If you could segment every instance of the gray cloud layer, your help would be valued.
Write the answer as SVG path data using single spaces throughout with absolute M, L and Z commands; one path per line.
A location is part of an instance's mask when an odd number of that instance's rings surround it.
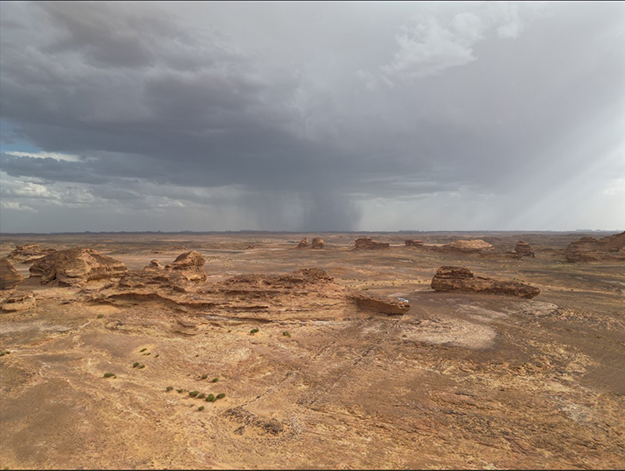
M 573 229 L 577 227 L 619 228 L 625 226 L 625 45 L 625 6 L 621 3 L 281 3 L 5 3 L 1 3 L 0 106 L 2 122 L 2 231 L 33 230 L 210 230 L 250 228 L 284 230 L 509 229 Z M 77 161 L 18 156 L 4 150 L 14 142 L 32 143 L 43 151 L 79 155 Z M 38 188 L 39 196 L 24 192 L 23 188 Z

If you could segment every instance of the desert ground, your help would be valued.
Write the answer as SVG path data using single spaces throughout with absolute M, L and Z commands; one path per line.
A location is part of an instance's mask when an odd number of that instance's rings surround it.
M 25 280 L 0 296 L 32 292 L 36 303 L 21 310 L 0 310 L 1 468 L 6 469 L 154 469 L 354 468 L 483 469 L 623 469 L 625 459 L 625 263 L 615 260 L 568 263 L 563 254 L 567 245 L 590 233 L 386 233 L 363 234 L 391 246 L 382 250 L 354 250 L 359 233 L 238 233 L 1 235 L 0 258 L 5 258 L 19 245 L 31 243 L 56 250 L 85 246 L 124 263 L 129 271 L 140 271 L 155 258 L 164 266 L 186 251 L 198 251 L 204 258 L 205 279 L 180 286 L 143 283 L 121 285 L 114 279 L 96 279 L 74 286 L 28 278 L 32 263 L 11 263 Z M 432 279 L 442 265 L 464 267 L 481 276 L 525 283 L 540 289 L 540 294 L 530 299 L 508 295 L 432 290 Z M 362 308 L 348 296 L 357 291 L 389 300 L 408 299 L 411 308 L 400 315 Z M 492 245 L 491 251 L 467 253 L 436 251 L 432 247 L 464 239 L 481 239 Z M 536 257 L 514 258 L 509 253 L 520 239 L 529 242 Z M 321 269 L 334 280 L 314 280 L 295 273 L 302 269 Z M 296 248 L 302 238 L 325 240 L 324 249 Z M 407 239 L 422 239 L 424 247 L 405 247 Z M 226 396 L 207 402 L 209 394 Z

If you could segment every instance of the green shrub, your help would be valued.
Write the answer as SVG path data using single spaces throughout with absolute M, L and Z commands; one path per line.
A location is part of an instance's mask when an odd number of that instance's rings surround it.
M 214 383 L 218 382 L 220 380 L 216 377 L 214 378 L 213 378 L 211 382 Z
M 198 399 L 202 399 L 205 398 L 205 393 L 202 393 L 198 395 Z
M 214 395 L 212 394 L 208 394 L 207 398 L 206 396 L 206 401 L 209 402 L 215 402 L 216 399 Z
M 207 379 L 208 375 L 209 374 L 203 374 L 200 379 L 202 380 Z
M 288 331 L 284 331 L 282 334 L 282 335 L 287 337 L 291 337 L 291 335 Z
M 221 399 L 227 396 L 226 395 L 225 393 L 221 393 L 216 396 L 216 400 Z
M 156 354 L 155 356 L 156 357 L 154 358 L 159 357 L 160 354 Z
M 147 355 L 146 356 L 151 354 L 151 352 L 148 352 L 143 355 Z
M 251 330 L 250 333 L 250 334 L 254 334 L 260 331 L 259 330 L 258 328 L 257 328 L 255 328 Z
M 147 348 L 144 348 L 140 350 L 141 353 L 147 350 Z
M 117 376 L 113 373 L 111 372 L 108 372 L 104 373 L 103 377 L 106 378 L 115 377 Z
M 190 397 L 196 397 L 199 393 L 199 391 L 191 391 L 188 393 Z
M 204 406 L 200 406 L 198 409 L 198 411 L 202 411 L 206 408 Z
M 144 366 L 146 365 L 142 364 L 137 367 L 140 369 L 142 369 L 146 367 Z
M 104 317 L 104 315 L 102 314 L 98 314 L 97 318 L 100 319 Z
M 166 388 L 166 392 L 172 391 L 174 388 L 173 386 L 169 386 Z
M 176 390 L 178 391 L 176 392 L 180 393 L 184 392 L 184 389 L 182 388 L 180 388 Z
M 134 364 L 133 362 L 133 368 L 135 368 L 139 366 L 140 364 L 139 362 L 135 362 Z

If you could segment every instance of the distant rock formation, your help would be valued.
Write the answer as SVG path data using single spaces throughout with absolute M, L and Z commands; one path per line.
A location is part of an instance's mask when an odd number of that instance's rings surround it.
M 318 237 L 316 238 L 314 238 L 312 242 L 312 248 L 315 249 L 324 249 L 325 245 L 325 243 L 323 239 Z
M 55 249 L 41 247 L 36 244 L 26 244 L 17 246 L 7 257 L 11 261 L 18 263 L 31 263 L 39 260 L 47 255 L 56 251 Z
M 106 256 L 95 250 L 83 248 L 75 248 L 56 251 L 35 262 L 30 268 L 30 277 L 40 277 L 42 285 L 53 282 L 61 285 L 74 286 L 79 286 L 88 281 L 107 278 L 120 277 L 127 271 L 125 264 L 111 257 Z
M 177 271 L 184 275 L 189 281 L 198 282 L 206 282 L 207 276 L 203 268 L 206 260 L 199 252 L 192 250 L 193 251 L 186 252 L 180 255 L 171 263 L 165 266 L 165 270 L 170 270 Z
M 309 248 L 310 246 L 310 244 L 307 238 L 303 238 L 299 243 L 297 247 L 299 249 Z
M 495 294 L 518 296 L 525 298 L 532 298 L 536 296 L 540 293 L 540 289 L 524 283 L 509 281 L 502 281 L 484 277 L 476 276 L 468 269 L 463 267 L 448 266 L 444 266 L 439 268 L 431 283 L 431 287 L 437 291 L 454 291 Z
M 616 251 L 625 249 L 625 230 L 624 232 L 603 238 L 600 241 L 608 251 Z
M 390 243 L 385 243 L 374 241 L 368 237 L 360 238 L 355 240 L 355 249 L 360 250 L 372 250 L 390 248 Z
M 605 237 L 599 240 L 593 237 L 582 237 L 577 241 L 573 242 L 565 249 L 564 254 L 567 261 L 572 263 L 577 262 L 606 261 L 625 261 L 625 232 L 611 236 Z
M 460 240 L 456 241 L 440 246 L 434 246 L 431 248 L 435 251 L 444 252 L 473 253 L 477 253 L 489 251 L 493 250 L 493 246 L 483 240 L 477 239 L 473 240 Z
M 27 310 L 36 307 L 35 295 L 31 292 L 27 292 L 19 291 L 18 292 L 12 293 L 6 298 L 2 302 L 2 310 L 4 311 L 11 312 Z
M 11 289 L 18 285 L 22 282 L 24 278 L 15 269 L 8 260 L 4 259 L 0 259 L 0 290 L 6 290 Z
M 519 241 L 516 245 L 514 251 L 518 256 L 520 258 L 524 256 L 534 258 L 535 256 L 534 250 L 533 250 L 528 242 L 523 241 Z
M 419 240 L 405 240 L 405 246 L 408 247 L 423 247 L 424 245 L 423 241 Z

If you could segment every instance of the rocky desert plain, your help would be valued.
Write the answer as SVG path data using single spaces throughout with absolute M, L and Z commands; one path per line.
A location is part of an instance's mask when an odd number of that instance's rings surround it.
M 252 469 L 256 468 L 361 469 L 623 469 L 625 459 L 625 233 L 400 232 L 390 233 L 232 233 L 125 233 L 2 235 L 0 242 L 0 374 L 1 390 L 0 467 L 4 469 Z

